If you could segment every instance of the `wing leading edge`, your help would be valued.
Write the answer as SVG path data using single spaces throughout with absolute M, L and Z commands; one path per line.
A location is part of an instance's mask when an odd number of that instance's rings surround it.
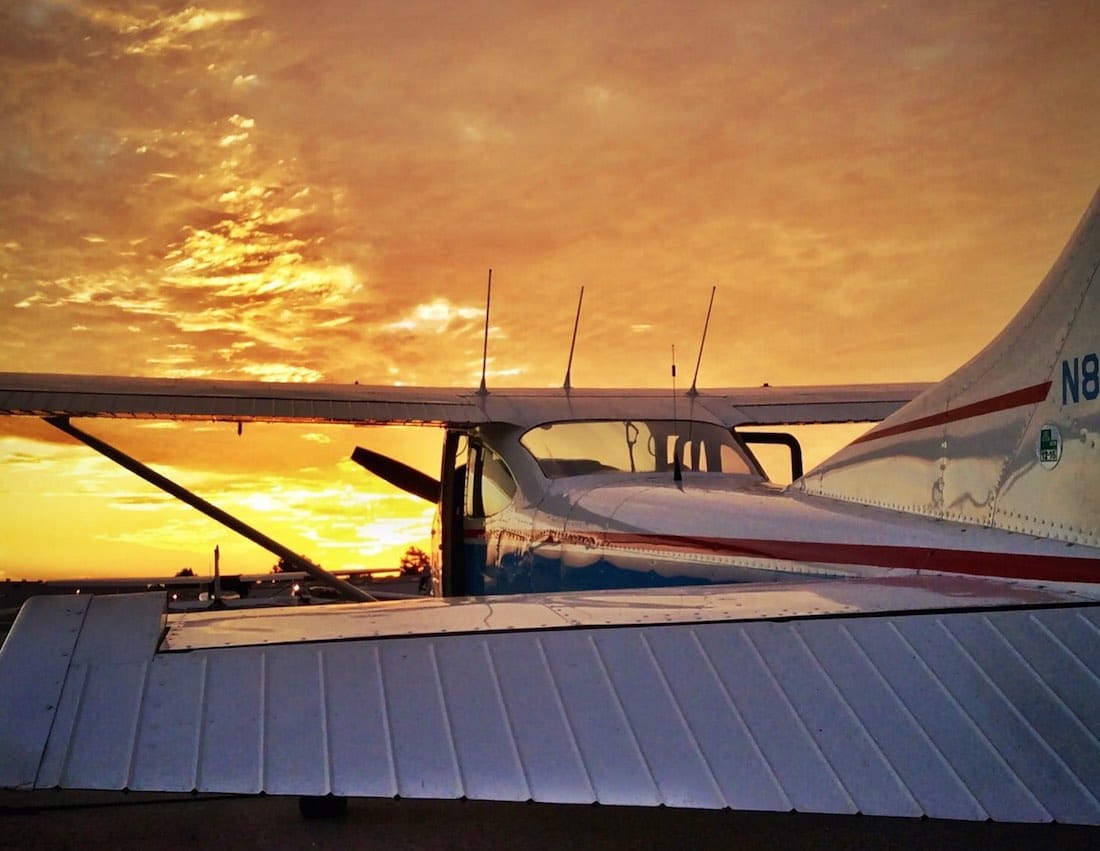
M 628 416 L 672 416 L 672 398 L 667 391 L 648 389 L 503 389 L 482 394 L 468 389 L 258 382 L 18 373 L 0 373 L 0 415 L 138 418 L 211 421 L 470 426 L 495 420 L 528 426 L 556 420 Z M 915 396 L 926 386 L 918 383 L 843 386 L 734 388 L 703 391 L 680 399 L 679 416 L 687 412 L 728 426 L 879 421 Z

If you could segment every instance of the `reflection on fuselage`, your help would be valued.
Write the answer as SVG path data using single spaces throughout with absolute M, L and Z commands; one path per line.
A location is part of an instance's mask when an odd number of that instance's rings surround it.
M 460 571 L 459 593 L 476 595 L 679 585 L 766 578 L 775 572 L 737 565 L 688 539 L 718 535 L 724 523 L 721 510 L 725 494 L 768 487 L 754 458 L 730 431 L 713 422 L 620 419 L 616 420 L 554 422 L 525 431 L 499 426 L 471 431 L 461 457 L 454 458 L 463 476 L 460 557 L 445 568 Z M 666 534 L 664 530 L 687 530 L 690 536 Z

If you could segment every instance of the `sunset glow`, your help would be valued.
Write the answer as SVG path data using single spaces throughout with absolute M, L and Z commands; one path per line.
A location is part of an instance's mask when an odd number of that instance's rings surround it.
M 700 386 L 937 380 L 981 348 L 1025 300 L 1057 255 L 1100 181 L 1100 12 L 1098 4 L 799 2 L 666 4 L 353 2 L 9 0 L 0 11 L 0 317 L 0 371 L 472 386 L 480 379 L 486 271 L 494 269 L 488 372 L 490 387 L 561 385 L 579 287 L 586 286 L 572 385 L 667 387 L 671 346 L 684 364 L 694 360 L 711 286 L 718 285 Z M 426 547 L 432 507 L 379 482 L 348 459 L 355 444 L 370 446 L 438 476 L 440 434 L 435 430 L 247 426 L 95 421 L 81 425 L 328 568 L 394 565 L 407 545 Z M 231 572 L 267 571 L 275 560 L 40 422 L 0 419 L 0 578 L 159 574 L 208 569 L 215 544 Z

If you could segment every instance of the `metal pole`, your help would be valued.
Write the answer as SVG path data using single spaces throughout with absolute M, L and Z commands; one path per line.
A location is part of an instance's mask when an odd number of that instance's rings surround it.
M 486 301 L 485 324 L 483 343 L 483 354 L 482 373 L 479 391 L 480 396 L 488 393 L 486 381 L 487 363 L 487 352 L 491 298 L 492 269 L 490 268 L 488 274 L 487 297 Z
M 248 539 L 318 580 L 338 590 L 347 597 L 357 601 L 374 602 L 375 598 L 356 586 L 331 574 L 305 557 L 295 553 L 267 536 L 110 445 L 82 431 L 71 424 L 68 417 L 44 417 L 46 422 L 85 444 L 151 484 L 157 487 Z
M 220 570 L 220 547 L 216 545 L 214 549 L 214 585 L 213 590 L 214 600 L 216 605 L 221 603 L 222 592 Z
M 580 292 L 576 314 L 566 373 L 562 388 L 568 393 L 571 389 L 571 366 L 573 359 L 577 334 L 583 301 L 584 288 L 582 285 Z
M 696 385 L 702 358 L 705 342 L 707 335 L 716 289 L 716 284 L 712 289 L 699 349 L 697 361 L 691 387 L 687 395 L 694 396 L 698 394 Z

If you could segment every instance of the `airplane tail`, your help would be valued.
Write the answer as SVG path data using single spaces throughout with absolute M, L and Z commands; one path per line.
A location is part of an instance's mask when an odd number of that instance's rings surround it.
M 792 485 L 795 491 L 1093 547 L 1100 546 L 1100 308 L 1100 195 L 1098 191 L 1065 249 L 1034 294 L 1002 332 L 974 358 Z

